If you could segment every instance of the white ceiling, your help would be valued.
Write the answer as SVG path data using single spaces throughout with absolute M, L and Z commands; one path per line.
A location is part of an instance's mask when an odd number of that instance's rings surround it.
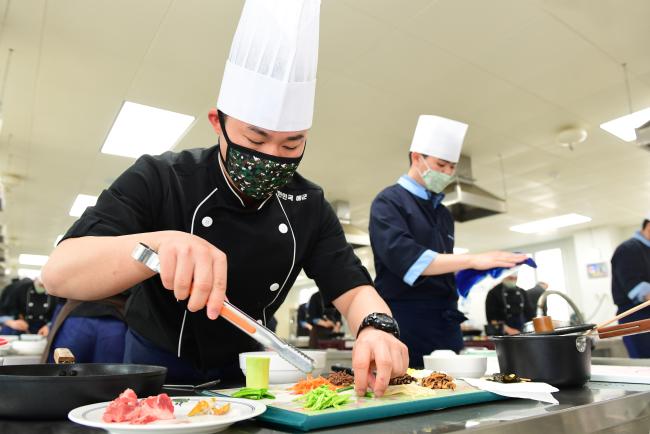
M 621 63 L 627 62 L 634 111 L 650 105 L 650 3 L 646 0 L 437 0 L 322 0 L 321 43 L 315 122 L 300 172 L 324 187 L 328 198 L 351 200 L 353 223 L 366 227 L 369 205 L 374 196 L 407 169 L 407 149 L 419 113 L 448 116 L 470 124 L 464 152 L 472 157 L 478 185 L 498 194 L 504 194 L 499 155 L 503 156 L 509 213 L 457 225 L 458 244 L 473 250 L 510 247 L 566 235 L 570 230 L 544 236 L 515 234 L 507 229 L 513 224 L 573 212 L 589 215 L 594 221 L 580 227 L 636 224 L 650 208 L 650 154 L 601 131 L 598 124 L 629 112 Z M 0 16 L 6 12 L 0 33 L 0 65 L 4 65 L 9 47 L 15 49 L 4 99 L 4 127 L 0 135 L 0 173 L 8 190 L 6 211 L 0 213 L 0 223 L 6 224 L 12 261 L 21 253 L 48 254 L 56 237 L 75 220 L 67 214 L 77 193 L 97 194 L 133 161 L 98 152 L 124 99 L 197 116 L 198 120 L 176 149 L 213 145 L 217 139 L 207 123 L 206 112 L 215 103 L 225 60 L 243 1 L 185 0 L 0 0 Z M 556 144 L 556 131 L 573 123 L 588 129 L 589 138 L 572 152 Z

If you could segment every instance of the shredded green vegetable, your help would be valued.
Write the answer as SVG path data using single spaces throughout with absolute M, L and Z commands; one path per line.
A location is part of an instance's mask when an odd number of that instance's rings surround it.
M 296 401 L 304 402 L 304 408 L 310 410 L 321 410 L 329 408 L 334 408 L 338 409 L 341 406 L 349 402 L 349 394 L 341 395 L 335 391 L 330 390 L 325 384 L 296 399 Z
M 243 398 L 255 400 L 266 399 L 273 399 L 276 397 L 268 392 L 267 388 L 249 388 L 245 387 L 234 393 L 230 396 L 237 398 Z

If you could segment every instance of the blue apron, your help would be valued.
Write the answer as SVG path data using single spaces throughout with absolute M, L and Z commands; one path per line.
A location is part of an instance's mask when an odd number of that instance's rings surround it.
M 68 316 L 59 329 L 51 346 L 52 350 L 48 356 L 48 363 L 53 363 L 53 349 L 58 348 L 69 348 L 75 356 L 76 363 L 122 363 L 124 354 L 124 344 L 127 327 L 124 322 L 116 318 L 108 316 L 96 317 L 86 317 Z M 53 325 L 64 304 L 58 304 L 53 315 L 52 321 Z
M 228 363 L 223 364 L 221 368 L 203 369 L 198 369 L 192 363 L 160 348 L 130 328 L 126 330 L 125 340 L 124 363 L 139 364 L 162 365 L 168 368 L 166 379 L 166 383 L 198 384 L 219 379 L 221 380 L 220 387 L 232 387 L 243 384 L 244 380 L 243 374 L 239 367 L 237 355 Z
M 463 339 L 460 324 L 467 319 L 461 312 L 454 308 L 446 309 L 439 309 L 434 302 L 423 302 L 415 303 L 411 300 L 404 301 L 389 301 L 388 304 L 400 328 L 402 342 L 409 348 L 409 366 L 415 368 L 423 368 L 423 355 L 427 355 L 436 350 L 445 349 L 452 350 L 458 353 L 463 347 Z
M 629 354 L 629 358 L 650 358 L 650 333 L 644 333 L 630 336 L 624 336 L 623 341 Z M 641 320 L 648 319 L 648 314 L 643 309 L 630 315 L 618 321 L 620 324 L 632 322 Z

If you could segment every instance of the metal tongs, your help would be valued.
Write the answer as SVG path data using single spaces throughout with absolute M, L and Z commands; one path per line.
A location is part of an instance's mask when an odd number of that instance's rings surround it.
M 219 316 L 225 319 L 263 345 L 274 350 L 283 358 L 304 373 L 311 373 L 314 368 L 314 360 L 276 335 L 276 334 L 227 301 L 225 301 Z M 131 255 L 136 261 L 140 262 L 156 273 L 160 273 L 160 262 L 157 252 L 140 242 L 133 251 Z

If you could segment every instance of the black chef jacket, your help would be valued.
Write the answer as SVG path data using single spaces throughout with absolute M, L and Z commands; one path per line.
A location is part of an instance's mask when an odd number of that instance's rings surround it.
M 512 288 L 507 288 L 504 284 L 499 284 L 488 292 L 485 302 L 486 316 L 488 323 L 494 321 L 503 322 L 510 327 L 514 328 L 521 331 L 525 322 L 532 320 L 535 315 L 535 306 L 531 303 L 524 290 L 518 287 Z
M 327 304 L 351 288 L 372 283 L 370 276 L 346 241 L 340 224 L 332 208 L 325 199 L 322 189 L 298 174 L 285 186 L 268 199 L 255 207 L 246 207 L 227 181 L 218 155 L 219 146 L 140 158 L 100 195 L 95 207 L 89 207 L 63 238 L 87 236 L 110 236 L 166 230 L 176 230 L 191 233 L 207 240 L 225 253 L 228 259 L 227 296 L 232 303 L 256 319 L 266 322 L 282 303 L 301 269 L 316 282 Z M 172 292 L 163 287 L 157 275 L 133 287 L 126 309 L 126 321 L 135 331 L 166 351 L 176 353 L 186 302 L 177 302 Z M 188 312 L 181 342 L 181 357 L 191 361 L 200 369 L 215 368 L 235 360 L 238 353 L 255 349 L 255 341 L 224 320 L 209 321 L 204 310 L 193 313 Z
M 329 320 L 335 323 L 337 322 L 341 322 L 341 315 L 332 304 L 325 305 L 321 294 L 317 292 L 312 295 L 308 304 L 308 316 L 311 322 L 315 325 L 317 320 Z

